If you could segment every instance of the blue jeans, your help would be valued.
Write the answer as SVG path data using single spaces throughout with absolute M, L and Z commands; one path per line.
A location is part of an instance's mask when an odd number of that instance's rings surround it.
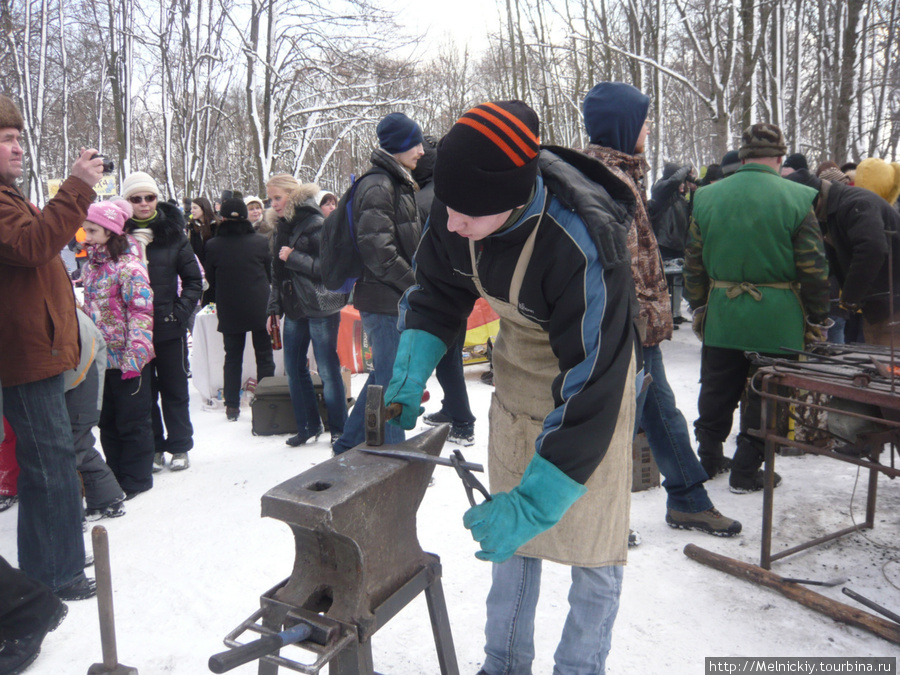
M 542 560 L 515 555 L 506 562 L 492 565 L 492 584 L 487 600 L 485 660 L 482 670 L 488 675 L 531 675 L 534 656 L 534 636 L 535 614 L 540 588 Z M 611 644 L 612 629 L 618 611 L 623 575 L 623 566 L 607 566 L 594 568 L 571 567 L 572 581 L 568 597 L 570 608 L 555 655 L 554 675 L 602 675 L 605 671 L 605 663 Z
M 367 386 L 374 384 L 382 385 L 386 391 L 391 379 L 400 338 L 400 334 L 397 328 L 397 316 L 364 312 L 359 312 L 371 347 L 374 370 L 370 374 L 348 418 L 341 439 L 333 445 L 334 455 L 342 453 L 365 441 L 365 413 Z M 402 443 L 405 439 L 405 433 L 400 427 L 392 424 L 385 424 L 385 444 L 393 444 Z
M 19 506 L 18 515 L 18 547 L 19 569 L 57 591 L 83 580 L 85 551 L 81 525 L 82 515 L 81 488 L 76 469 L 76 453 L 64 393 L 63 374 L 30 383 L 3 388 L 4 413 L 17 436 L 16 454 L 20 469 L 18 481 Z
M 443 391 L 443 396 L 441 412 L 450 417 L 453 423 L 462 425 L 473 424 L 476 418 L 471 411 L 468 398 L 463 368 L 462 350 L 465 342 L 466 330 L 464 325 L 456 339 L 436 366 L 435 374 Z
M 667 492 L 667 506 L 673 510 L 688 513 L 698 513 L 712 508 L 712 503 L 703 485 L 708 478 L 692 448 L 687 422 L 676 405 L 674 395 L 667 381 L 661 348 L 657 346 L 643 347 L 644 371 L 652 376 L 652 383 L 638 398 L 635 418 L 646 434 L 654 458 L 664 478 L 663 485 Z
M 323 383 L 323 392 L 328 418 L 328 425 L 332 436 L 340 435 L 343 431 L 347 417 L 346 406 L 346 396 L 341 375 L 337 347 L 340 313 L 336 313 L 330 316 L 319 318 L 308 318 L 293 320 L 285 317 L 284 328 L 285 368 L 288 375 L 291 396 L 299 431 L 306 429 L 308 434 L 314 434 L 318 427 L 319 415 L 314 389 L 307 364 L 308 349 L 311 341 L 319 373 Z
M 847 319 L 843 317 L 834 315 L 830 315 L 834 322 L 834 324 L 827 332 L 827 341 L 838 344 L 845 344 L 845 330 L 847 323 Z

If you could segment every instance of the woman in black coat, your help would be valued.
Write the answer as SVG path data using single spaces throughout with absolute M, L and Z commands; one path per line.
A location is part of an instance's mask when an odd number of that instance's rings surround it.
M 247 218 L 247 209 L 242 199 L 228 199 L 222 205 L 223 219 L 218 228 L 217 236 L 207 242 L 205 266 L 207 278 L 214 289 L 219 332 L 223 333 L 225 352 L 224 375 L 224 391 L 227 419 L 237 421 L 240 411 L 240 390 L 246 333 L 250 331 L 256 357 L 257 379 L 274 375 L 275 367 L 272 347 L 266 327 L 271 255 L 267 237 L 257 234 Z
M 271 295 L 269 301 L 270 326 L 284 315 L 284 360 L 298 433 L 285 442 L 291 446 L 297 446 L 319 436 L 323 430 L 307 360 L 308 350 L 311 342 L 321 379 L 332 445 L 342 434 L 347 416 L 346 399 L 337 351 L 337 343 L 341 308 L 346 304 L 347 296 L 328 291 L 323 287 L 319 254 L 323 216 L 315 197 L 320 188 L 313 184 L 302 185 L 290 175 L 280 174 L 271 178 L 267 184 L 267 192 L 273 207 L 265 213 L 275 229 Z

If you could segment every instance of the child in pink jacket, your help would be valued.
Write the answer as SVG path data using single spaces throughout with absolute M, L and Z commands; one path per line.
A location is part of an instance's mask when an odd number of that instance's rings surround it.
M 101 444 L 108 463 L 128 499 L 152 487 L 152 462 L 155 449 L 151 420 L 152 395 L 150 377 L 142 377 L 144 369 L 154 357 L 153 339 L 153 297 L 146 266 L 141 258 L 139 244 L 123 232 L 124 223 L 132 214 L 130 203 L 123 201 L 105 201 L 91 205 L 84 223 L 88 260 L 82 271 L 85 310 L 101 331 L 107 344 L 107 366 L 99 427 Z

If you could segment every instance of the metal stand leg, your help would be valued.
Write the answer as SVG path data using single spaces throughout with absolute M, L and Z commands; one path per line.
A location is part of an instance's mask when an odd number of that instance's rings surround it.
M 329 675 L 374 675 L 374 669 L 371 640 L 363 643 L 356 642 L 341 650 L 329 664 Z
M 267 662 L 263 659 L 259 659 L 258 675 L 278 675 L 279 665 Z M 276 633 L 281 631 L 282 628 L 280 620 L 274 620 L 264 614 L 261 622 L 264 627 L 271 630 Z
M 440 577 L 436 577 L 425 590 L 425 594 L 433 631 L 441 675 L 458 675 L 459 673 L 446 604 Z
M 761 429 L 765 431 L 764 448 L 764 486 L 760 567 L 767 570 L 771 568 L 771 546 L 774 506 L 774 485 L 775 443 L 772 437 L 775 431 L 777 412 L 777 402 L 771 399 L 762 401 Z M 770 384 L 768 377 L 763 377 L 763 391 L 768 391 Z

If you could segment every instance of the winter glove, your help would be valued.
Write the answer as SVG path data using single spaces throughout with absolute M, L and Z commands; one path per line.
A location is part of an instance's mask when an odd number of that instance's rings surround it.
M 478 559 L 499 563 L 511 558 L 519 548 L 539 534 L 556 524 L 573 504 L 587 492 L 586 488 L 566 475 L 546 459 L 536 454 L 529 464 L 519 484 L 509 492 L 492 495 L 492 499 L 469 509 L 464 515 L 463 521 L 466 528 L 471 530 L 473 538 L 480 543 L 482 550 L 475 553 Z
M 140 371 L 132 371 L 122 370 L 121 380 L 127 380 L 135 378 L 141 375 Z
M 393 374 L 385 395 L 385 406 L 395 402 L 402 404 L 402 413 L 398 416 L 389 422 L 408 430 L 415 428 L 418 416 L 424 412 L 421 402 L 427 380 L 446 351 L 446 345 L 441 339 L 426 331 L 415 329 L 407 329 L 402 332 L 393 370 Z
M 806 326 L 804 337 L 804 344 L 811 344 L 817 342 L 823 342 L 827 341 L 827 334 L 829 329 L 834 326 L 834 320 L 828 317 L 823 323 L 819 324 L 808 320 Z

